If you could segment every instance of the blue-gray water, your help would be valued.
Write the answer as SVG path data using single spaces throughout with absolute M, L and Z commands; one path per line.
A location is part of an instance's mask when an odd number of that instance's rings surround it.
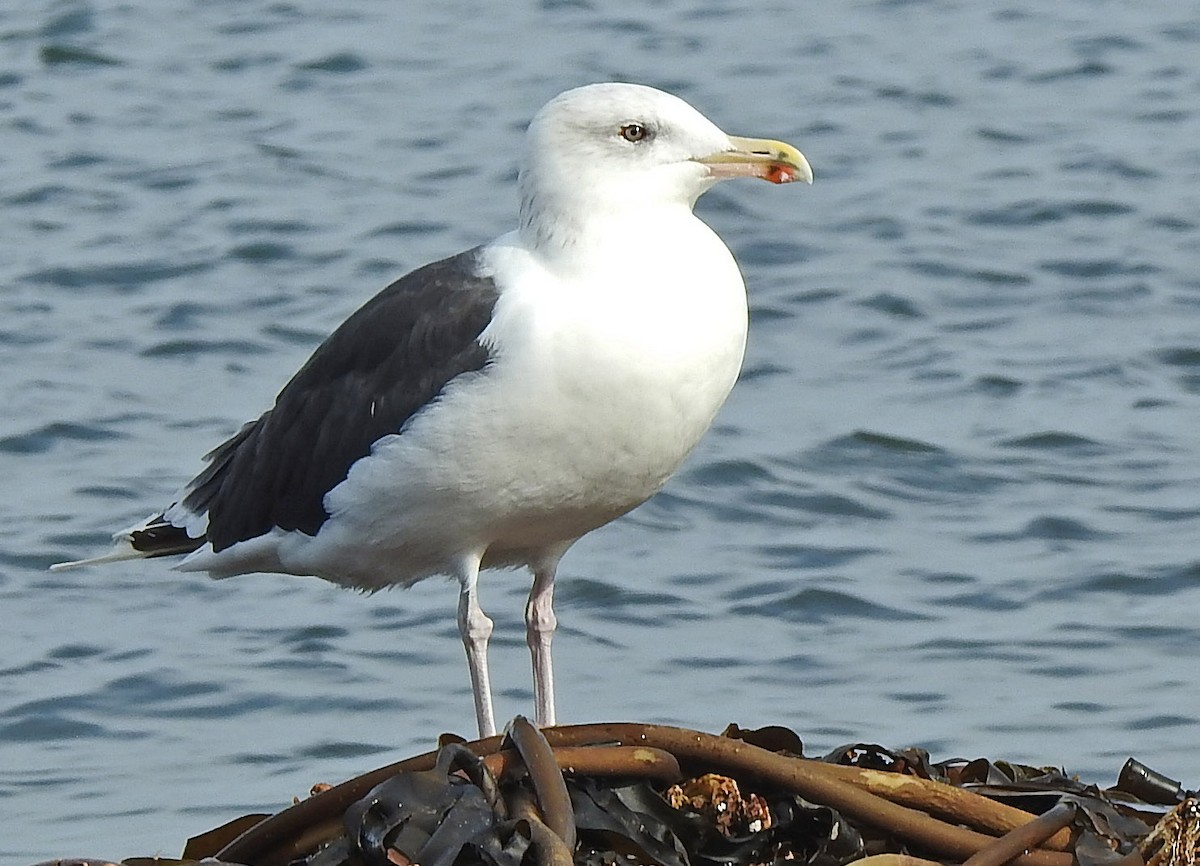
M 718 729 L 726 722 L 793 725 L 816 751 L 859 738 L 953 754 L 1060 763 L 1094 781 L 1110 782 L 1128 753 L 1200 785 L 1200 335 L 1200 14 L 1193 3 L 881 2 L 517 2 L 501 13 L 477 3 L 65 1 L 5 4 L 0 11 L 0 860 L 20 864 L 55 855 L 178 854 L 185 836 L 427 747 L 443 728 L 471 732 L 471 706 L 448 582 L 366 598 L 310 580 L 261 575 L 217 583 L 148 563 L 48 575 L 47 564 L 103 550 L 108 532 L 149 514 L 200 467 L 199 456 L 260 411 L 326 332 L 385 283 L 410 268 L 495 236 L 513 222 L 515 153 L 525 121 L 553 93 L 590 80 L 634 79 L 676 91 L 733 133 L 784 138 L 803 148 L 818 173 L 813 188 L 726 183 L 699 207 L 742 261 L 754 314 L 746 373 L 713 432 L 666 491 L 632 515 L 582 541 L 563 563 L 557 648 L 562 720 L 636 719 Z M 525 576 L 489 575 L 483 601 L 498 623 L 493 656 L 501 717 L 531 710 L 521 615 Z

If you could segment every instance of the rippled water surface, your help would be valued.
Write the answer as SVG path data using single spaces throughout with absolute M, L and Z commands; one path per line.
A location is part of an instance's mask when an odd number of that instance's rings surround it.
M 199 456 L 261 410 L 327 331 L 394 276 L 503 232 L 513 222 L 516 151 L 526 119 L 555 92 L 591 80 L 636 79 L 678 92 L 732 132 L 789 139 L 808 153 L 818 176 L 812 188 L 726 183 L 699 206 L 739 257 L 752 294 L 753 324 L 746 374 L 712 433 L 660 497 L 579 544 L 563 564 L 557 648 L 563 720 L 638 719 L 718 729 L 726 722 L 793 725 L 816 752 L 856 739 L 925 746 L 935 753 L 1056 763 L 1106 784 L 1128 754 L 1200 786 L 1200 625 L 1200 15 L 1192 4 L 1089 2 L 568 2 L 517 3 L 500 13 L 469 3 L 66 2 L 0 7 L 0 693 L 0 859 L 19 864 L 59 855 L 177 854 L 187 835 L 427 747 L 442 729 L 471 732 L 470 696 L 446 581 L 366 598 L 310 580 L 261 575 L 218 583 L 149 563 L 48 575 L 46 565 L 102 550 L 109 532 L 148 514 L 199 468 Z M 521 614 L 525 577 L 489 575 L 483 601 L 498 624 L 493 656 L 501 717 L 531 709 Z

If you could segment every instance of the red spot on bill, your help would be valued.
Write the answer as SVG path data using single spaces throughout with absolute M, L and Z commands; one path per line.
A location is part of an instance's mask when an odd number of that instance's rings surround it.
M 772 183 L 779 184 L 789 183 L 795 181 L 797 177 L 796 170 L 790 166 L 776 163 L 769 166 L 763 174 L 764 179 Z

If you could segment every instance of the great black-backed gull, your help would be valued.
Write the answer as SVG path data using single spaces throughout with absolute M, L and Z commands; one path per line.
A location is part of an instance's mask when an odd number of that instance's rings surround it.
M 537 112 L 529 127 L 519 177 L 520 227 L 489 243 L 416 270 L 381 291 L 334 332 L 279 394 L 274 406 L 208 455 L 208 465 L 167 509 L 116 536 L 111 554 L 57 567 L 186 553 L 176 568 L 223 577 L 256 571 L 312 576 L 370 591 L 444 573 L 461 581 L 457 620 L 468 658 L 480 735 L 495 732 L 486 650 L 493 625 L 477 601 L 480 568 L 524 566 L 534 575 L 525 615 L 538 725 L 555 724 L 550 642 L 556 626 L 551 597 L 558 560 L 577 539 L 634 508 L 660 489 L 707 430 L 738 376 L 746 340 L 747 306 L 743 279 L 727 246 L 691 211 L 698 197 L 720 179 L 740 177 L 812 182 L 811 169 L 801 152 L 784 142 L 730 137 L 680 98 L 640 84 L 603 83 L 566 91 Z

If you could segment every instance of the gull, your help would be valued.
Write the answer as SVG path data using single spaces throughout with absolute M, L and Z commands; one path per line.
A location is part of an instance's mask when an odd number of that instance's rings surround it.
M 528 128 L 518 176 L 518 228 L 478 247 L 419 268 L 383 289 L 333 332 L 280 392 L 273 406 L 207 455 L 207 465 L 167 508 L 115 536 L 111 553 L 53 568 L 182 554 L 175 568 L 219 578 L 257 572 L 312 576 L 369 592 L 443 574 L 459 580 L 457 622 L 466 652 L 480 736 L 496 732 L 487 658 L 493 624 L 478 602 L 480 569 L 526 567 L 533 575 L 525 615 L 537 725 L 552 726 L 556 720 L 551 643 L 557 625 L 552 595 L 559 561 L 577 539 L 635 508 L 658 491 L 702 438 L 739 376 L 748 328 L 744 280 L 728 247 L 692 210 L 699 196 L 723 179 L 747 177 L 782 183 L 813 180 L 801 151 L 781 141 L 730 136 L 680 98 L 641 84 L 599 83 L 562 92 L 535 114 Z

